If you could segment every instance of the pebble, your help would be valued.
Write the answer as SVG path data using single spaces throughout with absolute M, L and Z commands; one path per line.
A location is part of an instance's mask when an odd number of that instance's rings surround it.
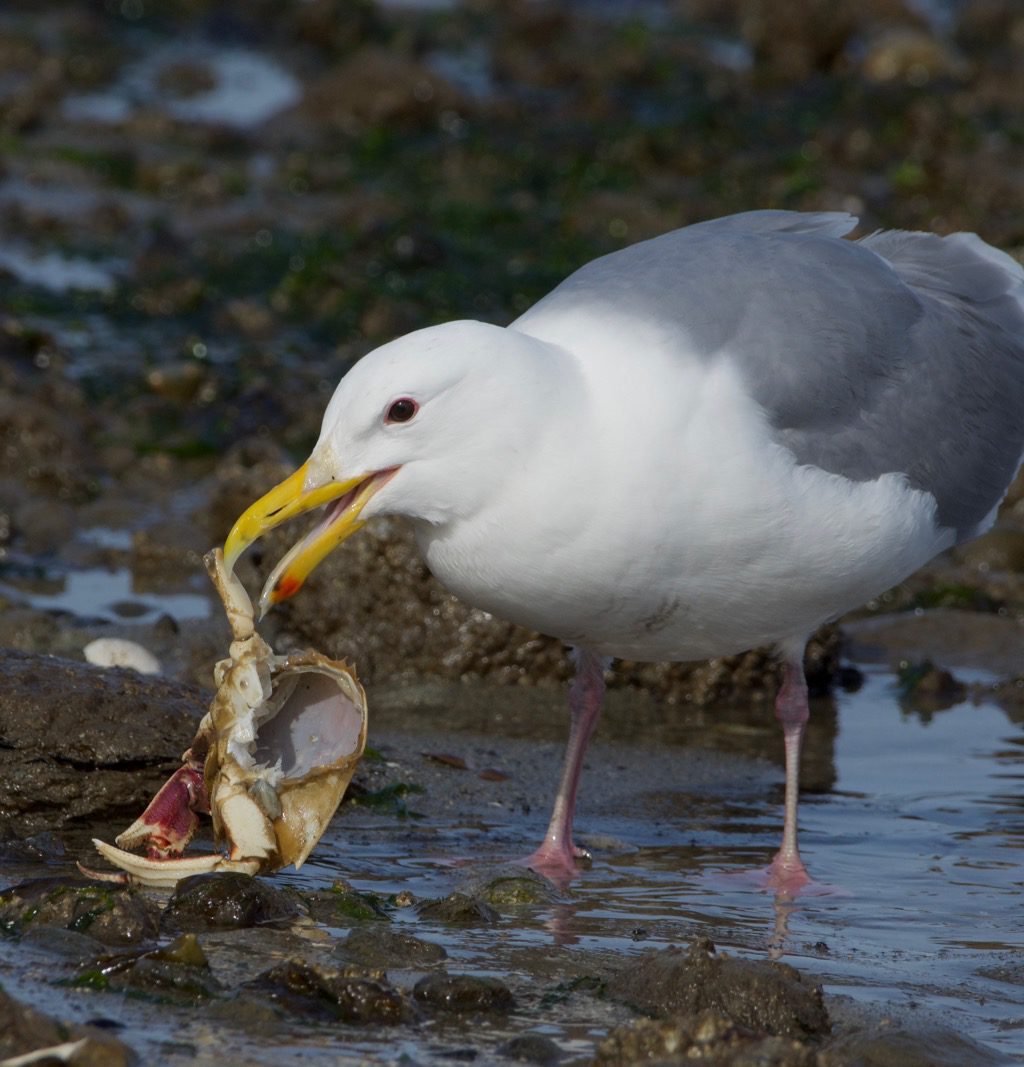
M 162 668 L 160 663 L 152 653 L 134 641 L 121 638 L 106 637 L 93 640 L 84 647 L 83 651 L 86 661 L 100 667 L 120 667 L 132 669 L 143 675 L 159 674 Z

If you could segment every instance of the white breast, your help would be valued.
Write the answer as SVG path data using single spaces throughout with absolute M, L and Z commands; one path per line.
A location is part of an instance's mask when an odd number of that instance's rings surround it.
M 471 520 L 417 530 L 421 546 L 431 571 L 462 599 L 506 619 L 605 654 L 641 659 L 695 659 L 728 654 L 763 644 L 806 636 L 825 620 L 860 604 L 904 578 L 953 541 L 953 532 L 936 527 L 934 498 L 909 487 L 898 473 L 860 484 L 815 468 L 797 466 L 791 454 L 773 442 L 760 410 L 747 398 L 738 375 L 725 359 L 708 366 L 674 358 L 671 364 L 648 359 L 624 367 L 621 358 L 598 368 L 595 360 L 584 415 L 539 443 L 528 464 L 497 485 L 486 508 Z

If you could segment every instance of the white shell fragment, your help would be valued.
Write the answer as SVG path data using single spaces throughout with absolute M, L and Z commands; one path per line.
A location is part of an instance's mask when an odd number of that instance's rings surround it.
M 138 643 L 127 639 L 111 637 L 102 637 L 89 642 L 83 650 L 86 661 L 101 667 L 118 667 L 129 668 L 146 675 L 159 674 L 162 668 L 160 663 L 152 653 Z

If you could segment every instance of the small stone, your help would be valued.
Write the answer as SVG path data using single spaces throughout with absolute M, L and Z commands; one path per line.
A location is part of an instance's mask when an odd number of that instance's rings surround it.
M 182 965 L 209 969 L 209 963 L 205 953 L 195 935 L 190 932 L 182 935 L 165 947 L 157 950 L 150 954 L 152 958 Z
M 409 1008 L 401 993 L 387 982 L 383 972 L 365 972 L 357 969 L 333 970 L 291 959 L 261 975 L 247 987 L 257 990 L 291 1013 L 328 1020 L 337 1019 L 347 1023 L 386 1025 L 402 1022 L 410 1015 Z
M 426 920 L 461 925 L 494 925 L 500 921 L 500 916 L 496 909 L 484 901 L 460 892 L 455 892 L 444 898 L 425 902 L 418 909 L 419 918 Z
M 515 1000 L 506 985 L 497 979 L 488 977 L 484 978 L 465 975 L 438 974 L 425 977 L 415 984 L 413 995 L 416 1000 L 439 1011 L 463 1014 L 483 1012 L 508 1012 L 515 1008 Z
M 353 922 L 374 921 L 390 921 L 390 916 L 383 900 L 374 894 L 360 892 L 344 882 L 337 882 L 327 892 L 319 891 L 303 895 L 311 917 L 316 921 L 329 925 L 349 925 Z
M 180 881 L 165 910 L 164 918 L 179 929 L 195 931 L 244 928 L 293 919 L 299 914 L 293 897 L 251 876 L 234 872 L 195 875 Z
M 447 958 L 447 952 L 441 945 L 389 927 L 365 926 L 353 930 L 339 947 L 340 954 L 351 962 L 371 967 L 419 968 L 433 964 Z
M 132 640 L 110 637 L 96 639 L 86 644 L 82 651 L 86 661 L 100 667 L 120 667 L 132 669 L 143 675 L 159 674 L 161 670 L 160 662 L 147 649 Z
M 545 1036 L 537 1034 L 523 1034 L 510 1039 L 497 1048 L 498 1054 L 512 1060 L 537 1064 L 547 1067 L 558 1062 L 562 1057 L 562 1051 L 555 1041 Z
M 516 909 L 524 906 L 549 904 L 560 900 L 560 895 L 552 882 L 529 869 L 517 868 L 503 869 L 474 888 L 473 897 L 487 903 L 500 910 Z
M 926 660 L 922 662 L 902 666 L 898 674 L 901 704 L 926 713 L 950 708 L 966 699 L 967 687 L 950 672 Z
M 108 973 L 102 965 L 97 969 L 107 977 L 107 988 L 114 990 L 129 989 L 193 1003 L 215 996 L 221 989 L 220 983 L 210 974 L 208 967 L 196 966 L 159 958 L 156 954 L 147 954 L 133 961 L 129 966 Z M 92 970 L 85 973 L 87 977 L 96 972 Z

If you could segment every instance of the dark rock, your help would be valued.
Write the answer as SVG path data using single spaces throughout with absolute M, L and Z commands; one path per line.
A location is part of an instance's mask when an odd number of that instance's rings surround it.
M 353 930 L 339 947 L 340 954 L 349 961 L 368 967 L 418 968 L 431 965 L 447 958 L 447 953 L 441 945 L 389 927 L 365 926 Z
M 766 1035 L 735 1024 L 732 1020 L 714 1012 L 707 1012 L 666 1020 L 642 1020 L 636 1023 L 615 1028 L 600 1044 L 593 1062 L 594 1067 L 613 1067 L 641 1063 L 655 1063 L 663 1067 L 682 1067 L 694 1063 L 715 1067 L 822 1067 L 823 1061 L 816 1048 L 794 1038 Z
M 950 708 L 964 701 L 967 695 L 967 687 L 950 672 L 927 661 L 902 665 L 898 674 L 901 706 L 918 712 L 926 716 L 932 712 Z
M 537 1034 L 523 1034 L 510 1039 L 498 1047 L 497 1053 L 507 1059 L 523 1062 L 539 1064 L 543 1067 L 557 1063 L 562 1057 L 562 1051 L 556 1042 L 545 1036 Z
M 101 957 L 81 972 L 71 984 L 91 988 L 121 990 L 125 989 L 156 995 L 162 998 L 194 1003 L 212 996 L 220 991 L 221 985 L 212 975 L 205 955 L 193 934 L 185 934 L 166 947 L 143 953 Z
M 410 1017 L 410 1009 L 402 994 L 387 982 L 383 972 L 368 972 L 357 969 L 332 970 L 295 960 L 290 960 L 262 974 L 245 988 L 267 997 L 290 1013 L 327 1020 L 338 1020 L 354 1024 L 387 1025 L 398 1023 Z
M 887 1016 L 872 1023 L 845 1028 L 823 1047 L 824 1067 L 844 1067 L 848 1064 L 869 1067 L 981 1067 L 1002 1067 L 1009 1062 L 1005 1049 L 1000 1051 L 979 1043 L 952 1026 L 947 1026 L 924 1019 L 908 1023 Z
M 707 1010 L 724 1016 L 737 1025 L 757 1033 L 800 1038 L 819 1036 L 829 1033 L 830 1023 L 820 987 L 809 984 L 792 966 L 776 962 L 743 960 L 715 952 L 713 944 L 704 938 L 685 950 L 674 946 L 641 957 L 608 980 L 607 995 L 642 1012 L 661 1017 L 698 1014 Z
M 459 925 L 493 925 L 500 921 L 500 916 L 496 909 L 484 901 L 460 892 L 455 892 L 444 898 L 425 902 L 419 906 L 418 913 L 421 919 Z
M 201 690 L 157 677 L 145 678 L 131 670 L 99 668 L 58 658 L 0 649 L 0 836 L 25 836 L 44 830 L 59 829 L 74 821 L 135 817 L 179 764 L 182 750 L 186 748 L 209 699 Z
M 345 882 L 337 882 L 328 890 L 302 895 L 310 915 L 315 921 L 334 926 L 347 926 L 353 922 L 374 921 L 390 921 L 390 916 L 382 899 L 374 894 L 359 892 Z
M 7 932 L 17 934 L 32 926 L 61 927 L 85 934 L 106 945 L 130 945 L 157 938 L 159 926 L 159 912 L 155 905 L 132 889 L 81 879 L 44 878 L 31 880 L 9 888 L 0 893 L 0 924 Z
M 105 950 L 103 943 L 86 934 L 67 928 L 30 924 L 22 937 L 22 944 L 51 954 L 79 968 L 98 958 Z
M 500 911 L 514 910 L 525 906 L 549 904 L 562 899 L 557 889 L 550 880 L 524 867 L 511 866 L 473 884 L 472 897 L 489 904 Z
M 6 1059 L 22 1056 L 71 1041 L 85 1042 L 76 1049 L 73 1060 L 59 1060 L 72 1063 L 77 1067 L 125 1067 L 136 1062 L 132 1051 L 121 1042 L 96 1028 L 77 1025 L 51 1018 L 16 1000 L 0 989 L 0 1058 Z M 46 1059 L 41 1056 L 30 1061 L 40 1065 L 59 1062 L 56 1058 Z
M 293 895 L 274 888 L 261 880 L 244 874 L 228 872 L 195 875 L 179 881 L 164 914 L 164 921 L 179 929 L 194 931 L 243 928 L 291 920 L 300 913 Z
M 436 1010 L 460 1014 L 484 1012 L 508 1012 L 515 1008 L 515 1000 L 506 985 L 498 979 L 477 977 L 466 975 L 437 974 L 425 977 L 415 984 L 413 995 L 416 1000 Z

